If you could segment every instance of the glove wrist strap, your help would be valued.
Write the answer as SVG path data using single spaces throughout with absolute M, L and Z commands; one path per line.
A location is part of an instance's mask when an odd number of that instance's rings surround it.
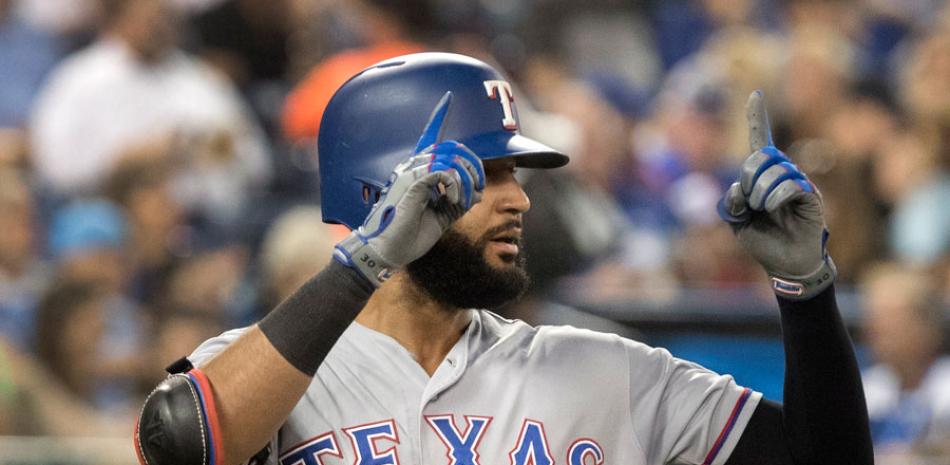
M 820 267 L 814 272 L 807 276 L 801 277 L 786 277 L 769 273 L 772 288 L 776 295 L 786 299 L 798 301 L 807 300 L 819 294 L 833 283 L 837 275 L 836 267 L 830 256 L 826 256 Z
M 334 254 L 334 258 L 348 267 L 355 269 L 367 279 L 376 289 L 392 275 L 392 271 L 387 261 L 355 231 L 337 245 Z

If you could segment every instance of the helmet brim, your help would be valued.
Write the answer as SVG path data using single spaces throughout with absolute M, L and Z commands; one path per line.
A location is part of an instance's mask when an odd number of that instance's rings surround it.
M 518 167 L 545 169 L 562 167 L 570 161 L 568 156 L 544 144 L 519 134 L 505 134 L 493 133 L 472 138 L 462 142 L 480 158 L 484 160 L 513 157 Z M 503 147 L 502 151 L 498 151 L 498 147 Z

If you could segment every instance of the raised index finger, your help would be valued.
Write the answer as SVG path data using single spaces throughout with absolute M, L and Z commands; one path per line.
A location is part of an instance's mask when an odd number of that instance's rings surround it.
M 773 145 L 764 96 L 761 90 L 755 90 L 749 97 L 746 107 L 747 119 L 749 127 L 749 138 L 751 151 L 755 152 L 767 146 Z
M 443 125 L 448 113 L 452 98 L 452 92 L 450 91 L 445 93 L 435 107 L 425 128 L 417 144 L 415 152 L 418 154 L 430 146 L 434 145 L 441 140 Z

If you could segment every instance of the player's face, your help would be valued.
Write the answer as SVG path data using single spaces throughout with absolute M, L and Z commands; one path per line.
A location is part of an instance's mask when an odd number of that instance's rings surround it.
M 530 207 L 530 201 L 514 176 L 515 164 L 512 158 L 484 161 L 486 181 L 481 202 L 477 203 L 461 218 L 453 225 L 453 229 L 461 233 L 473 243 L 482 246 L 484 259 L 493 267 L 503 269 L 521 265 L 522 216 Z
M 528 286 L 529 280 L 523 266 L 524 262 L 521 244 L 521 227 L 522 215 L 530 206 L 528 198 L 514 177 L 514 163 L 509 160 L 485 161 L 486 183 L 481 202 L 474 206 L 448 230 L 424 256 L 408 265 L 406 269 L 412 280 L 436 300 L 457 308 L 496 308 L 520 296 Z

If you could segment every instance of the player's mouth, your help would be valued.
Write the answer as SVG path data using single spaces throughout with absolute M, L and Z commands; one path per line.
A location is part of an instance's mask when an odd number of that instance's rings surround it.
M 489 242 L 494 251 L 501 255 L 507 255 L 513 257 L 518 255 L 520 249 L 519 246 L 521 242 L 521 232 L 520 228 L 516 228 L 501 233 L 491 238 Z

